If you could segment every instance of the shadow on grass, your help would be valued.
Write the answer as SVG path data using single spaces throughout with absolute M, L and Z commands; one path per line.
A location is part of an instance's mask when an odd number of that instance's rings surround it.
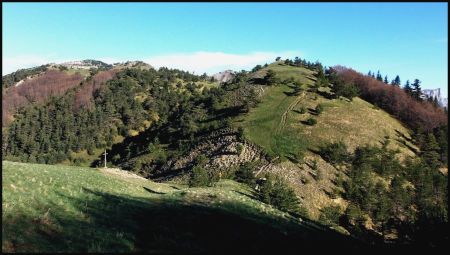
M 317 90 L 317 92 L 316 93 L 321 96 L 329 100 L 335 99 L 336 98 L 334 94 L 329 92 L 321 91 Z
M 148 192 L 153 194 L 157 194 L 162 195 L 167 193 L 155 191 L 146 187 L 144 187 L 143 186 L 144 190 L 148 191 Z
M 366 247 L 354 239 L 305 221 L 301 223 L 283 218 L 274 218 L 257 212 L 252 208 L 240 203 L 223 202 L 218 208 L 201 204 L 188 203 L 184 200 L 167 199 L 163 195 L 153 199 L 121 196 L 96 191 L 84 188 L 85 197 L 76 198 L 60 194 L 58 195 L 69 202 L 80 214 L 69 213 L 55 202 L 45 206 L 51 208 L 48 216 L 38 220 L 29 218 L 25 215 L 16 215 L 12 218 L 3 219 L 3 247 L 7 247 L 5 251 L 16 252 L 134 252 L 228 253 L 244 252 L 248 253 L 267 252 L 277 254 L 296 253 L 299 249 L 309 248 L 320 249 L 324 243 L 351 250 Z
M 316 109 L 311 108 L 307 108 L 309 114 L 316 116 L 320 115 L 319 114 L 316 110 Z
M 311 123 L 305 120 L 301 120 L 300 123 L 304 125 L 310 126 L 314 126 L 316 124 L 311 124 Z
M 259 199 L 254 195 L 244 193 L 240 191 L 234 190 L 233 191 L 239 194 L 255 200 Z

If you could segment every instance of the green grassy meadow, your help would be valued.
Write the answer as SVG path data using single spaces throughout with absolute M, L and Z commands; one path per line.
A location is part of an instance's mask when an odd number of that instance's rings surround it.
M 324 241 L 349 246 L 359 245 L 352 239 L 329 229 L 289 215 L 256 200 L 253 191 L 248 187 L 230 180 L 222 180 L 213 187 L 196 188 L 170 183 L 156 183 L 145 179 L 116 174 L 93 168 L 55 165 L 30 164 L 2 161 L 2 184 L 3 189 L 2 206 L 2 252 L 159 252 L 234 252 L 238 250 L 247 252 L 270 251 L 295 251 L 299 245 L 310 246 Z

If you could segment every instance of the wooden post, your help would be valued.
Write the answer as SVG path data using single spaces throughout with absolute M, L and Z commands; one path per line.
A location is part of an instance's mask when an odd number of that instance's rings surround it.
M 104 157 L 104 168 L 107 168 L 106 159 L 106 157 L 107 153 L 105 148 Z

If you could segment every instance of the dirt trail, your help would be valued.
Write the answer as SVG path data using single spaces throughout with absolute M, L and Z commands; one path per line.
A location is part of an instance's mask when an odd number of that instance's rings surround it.
M 293 110 L 295 106 L 299 103 L 304 96 L 305 94 L 303 91 L 302 94 L 296 98 L 296 100 L 289 105 L 285 112 L 283 112 L 280 123 L 277 128 L 276 133 L 279 133 L 283 129 L 286 124 L 287 116 L 289 112 Z

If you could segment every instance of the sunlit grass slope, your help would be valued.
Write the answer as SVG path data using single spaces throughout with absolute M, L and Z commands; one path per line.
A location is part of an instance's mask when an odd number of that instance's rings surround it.
M 400 122 L 382 110 L 357 97 L 352 102 L 342 99 L 328 99 L 308 89 L 314 84 L 313 72 L 304 68 L 289 66 L 275 62 L 267 67 L 276 72 L 278 78 L 284 80 L 292 77 L 303 84 L 305 90 L 298 95 L 292 95 L 293 89 L 291 85 L 279 84 L 267 88 L 260 104 L 245 116 L 236 121 L 236 125 L 244 127 L 244 132 L 247 138 L 263 147 L 268 151 L 286 158 L 292 158 L 304 152 L 309 148 L 317 150 L 319 146 L 332 142 L 341 141 L 345 142 L 351 150 L 358 146 L 366 144 L 376 144 L 381 145 L 385 138 L 390 140 L 390 147 L 401 150 L 404 155 L 414 155 L 410 148 L 417 149 L 409 140 L 410 136 L 408 129 Z M 304 123 L 308 118 L 315 118 L 318 124 L 311 126 Z M 319 103 L 325 108 L 321 114 L 316 114 L 314 110 Z M 301 113 L 301 108 L 306 109 L 305 113 Z M 319 91 L 326 91 L 324 87 Z M 259 72 L 265 72 L 264 68 Z

